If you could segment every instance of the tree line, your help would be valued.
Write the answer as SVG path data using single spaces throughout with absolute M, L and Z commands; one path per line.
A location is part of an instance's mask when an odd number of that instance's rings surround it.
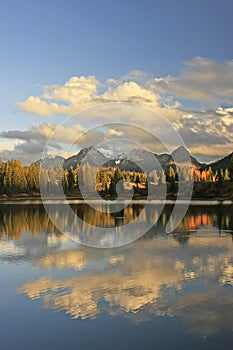
M 220 182 L 233 180 L 233 175 L 228 168 L 213 172 L 211 168 L 201 170 L 193 166 L 186 166 L 178 167 L 173 164 L 169 165 L 165 170 L 162 169 L 158 170 L 154 169 L 147 174 L 141 172 L 129 171 L 122 171 L 117 167 L 102 168 L 98 169 L 86 162 L 81 168 L 78 164 L 74 169 L 72 166 L 67 170 L 63 169 L 60 164 L 55 168 L 51 166 L 47 168 L 40 167 L 33 164 L 29 166 L 23 166 L 19 160 L 10 160 L 4 163 L 0 160 L 0 195 L 16 195 L 24 193 L 31 194 L 39 194 L 40 190 L 40 182 L 45 192 L 57 194 L 59 186 L 61 184 L 66 194 L 80 192 L 80 187 L 85 189 L 88 192 L 98 191 L 102 193 L 113 195 L 116 193 L 118 183 L 125 189 L 132 187 L 136 190 L 142 189 L 146 189 L 149 183 L 155 185 L 170 183 L 172 187 L 177 181 L 188 181 L 193 178 L 194 182 Z

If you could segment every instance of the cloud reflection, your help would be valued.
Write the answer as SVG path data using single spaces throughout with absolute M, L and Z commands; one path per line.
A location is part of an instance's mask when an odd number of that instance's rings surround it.
M 121 315 L 128 318 L 137 323 L 164 316 L 173 317 L 181 317 L 187 324 L 191 332 L 201 335 L 207 335 L 212 334 L 222 329 L 230 329 L 233 322 L 233 317 L 230 311 L 233 307 L 233 298 L 232 289 L 226 288 L 226 284 L 230 285 L 233 278 L 233 268 L 229 268 L 233 261 L 232 244 L 231 235 L 221 237 L 217 236 L 203 237 L 190 237 L 188 247 L 183 248 L 177 240 L 164 237 L 159 235 L 151 239 L 143 239 L 129 246 L 113 251 L 105 251 L 103 264 L 103 253 L 90 249 L 84 250 L 76 249 L 72 252 L 67 253 L 66 251 L 40 259 L 37 263 L 45 268 L 61 268 L 72 267 L 77 270 L 77 265 L 69 262 L 68 255 L 73 256 L 74 260 L 80 262 L 80 269 L 85 267 L 84 261 L 100 268 L 98 273 L 91 269 L 85 270 L 81 273 L 77 272 L 69 278 L 53 278 L 48 276 L 27 282 L 20 288 L 20 292 L 25 294 L 31 299 L 42 299 L 45 307 L 54 310 L 63 310 L 73 319 L 94 319 L 105 310 L 112 317 Z M 229 319 L 229 323 L 225 323 L 225 316 Z
M 0 233 L 0 261 L 9 263 L 28 262 L 38 272 L 35 279 L 25 282 L 18 291 L 24 294 L 31 300 L 40 300 L 46 308 L 66 312 L 69 317 L 76 319 L 95 319 L 104 312 L 111 317 L 119 316 L 129 318 L 135 323 L 154 321 L 159 317 L 179 317 L 185 322 L 191 332 L 203 336 L 210 335 L 222 330 L 231 330 L 233 322 L 233 295 L 232 291 L 233 279 L 233 246 L 231 233 L 233 228 L 232 206 L 206 207 L 190 207 L 184 219 L 174 232 L 168 235 L 163 231 L 172 209 L 168 206 L 159 218 L 158 226 L 149 231 L 144 237 L 132 244 L 114 249 L 96 249 L 78 246 L 56 231 L 49 221 L 41 206 L 19 206 L 8 206 L 1 212 Z M 85 215 L 85 219 L 93 222 L 100 220 L 107 225 L 112 224 L 114 217 L 109 215 L 103 218 L 93 215 L 94 211 L 82 211 L 78 205 L 79 215 Z M 130 207 L 125 213 L 127 218 L 137 212 L 138 208 Z M 145 220 L 151 217 L 152 212 L 148 211 Z

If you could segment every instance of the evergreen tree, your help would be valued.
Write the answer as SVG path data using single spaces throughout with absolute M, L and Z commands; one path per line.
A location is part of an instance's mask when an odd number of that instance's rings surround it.
M 229 181 L 230 179 L 230 173 L 227 167 L 225 170 L 224 179 L 225 181 Z
M 211 167 L 210 166 L 208 170 L 207 181 L 212 182 L 213 182 L 213 172 Z
M 220 170 L 219 180 L 221 183 L 224 179 L 224 172 L 222 168 Z
M 4 171 L 4 165 L 1 158 L 0 159 L 0 194 L 3 194 L 3 179 L 4 173 L 3 175 Z
M 3 193 L 7 194 L 12 194 L 12 174 L 11 161 L 7 161 L 5 164 L 3 174 Z
M 94 168 L 87 162 L 82 167 L 79 172 L 79 184 L 83 187 L 81 188 L 86 190 L 84 191 L 91 192 L 96 191 L 96 169 Z
M 21 164 L 19 160 L 17 160 L 12 163 L 13 168 L 12 173 L 12 190 L 14 194 L 18 194 L 27 191 L 27 181 L 25 173 L 25 169 Z
M 35 192 L 39 191 L 39 167 L 36 167 L 34 163 L 33 163 L 27 168 L 26 169 L 26 174 L 27 186 L 27 190 L 30 192 Z
M 116 168 L 115 172 L 114 173 L 114 180 L 116 184 L 121 178 L 122 180 L 122 175 L 119 169 L 120 168 Z
M 140 177 L 138 173 L 136 176 L 136 178 L 135 183 L 138 188 L 139 186 L 139 185 L 141 181 L 140 182 Z
M 111 180 L 109 188 L 109 191 L 110 195 L 116 195 L 116 185 L 114 177 L 111 179 Z
M 213 182 L 215 182 L 219 181 L 219 177 L 218 172 L 216 169 L 214 176 L 213 177 Z
M 103 169 L 105 170 L 101 170 L 101 172 L 98 172 L 99 176 L 96 181 L 97 181 L 97 185 L 99 183 L 101 185 L 102 191 L 106 192 L 105 191 L 107 190 L 108 182 L 108 177 L 107 170 Z
M 168 182 L 175 182 L 176 173 L 173 167 L 170 166 L 169 169 L 167 178 Z
M 68 190 L 71 194 L 73 192 L 75 185 L 75 179 L 73 167 L 71 166 L 68 171 L 67 181 L 68 183 Z
M 164 171 L 162 168 L 161 173 L 159 180 L 159 183 L 162 184 L 166 184 L 166 176 Z
M 40 186 L 40 190 L 42 190 L 43 194 L 46 194 L 47 190 L 48 180 L 48 173 L 47 169 L 46 169 L 42 167 L 41 166 L 39 176 Z
M 156 170 L 155 169 L 153 170 L 149 173 L 149 177 L 150 181 L 156 184 L 158 183 L 159 179 L 159 177 Z

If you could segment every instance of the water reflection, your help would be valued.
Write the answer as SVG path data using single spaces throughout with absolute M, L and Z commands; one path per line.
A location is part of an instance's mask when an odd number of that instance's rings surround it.
M 85 270 L 83 274 L 75 274 L 67 278 L 54 278 L 47 276 L 26 283 L 20 288 L 20 292 L 24 293 L 31 299 L 42 299 L 45 307 L 55 310 L 63 310 L 73 318 L 90 319 L 95 319 L 101 312 L 106 311 L 112 316 L 124 316 L 129 317 L 136 323 L 151 320 L 156 316 L 181 316 L 187 323 L 190 329 L 200 334 L 210 334 L 217 331 L 221 328 L 231 328 L 233 319 L 232 311 L 233 305 L 233 296 L 231 288 L 222 288 L 226 285 L 232 285 L 233 277 L 233 264 L 232 243 L 229 237 L 220 238 L 216 237 L 194 239 L 190 238 L 190 245 L 187 251 L 182 248 L 177 241 L 160 237 L 150 240 L 142 240 L 127 247 L 118 250 L 112 254 L 106 251 L 104 256 L 98 252 L 76 249 L 72 253 L 74 263 L 68 259 L 65 265 L 67 255 L 66 251 L 48 255 L 37 262 L 44 268 L 62 268 L 71 267 L 83 269 L 88 263 L 94 266 L 99 265 L 99 271 L 94 273 L 92 269 Z M 225 322 L 226 318 L 230 319 L 228 323 Z
M 12 239 L 19 239 L 21 235 L 25 232 L 30 235 L 46 233 L 54 233 L 59 234 L 60 232 L 49 218 L 42 205 L 22 205 L 18 204 L 12 205 L 5 205 L 1 204 L 0 209 L 0 242 L 3 238 Z M 110 228 L 127 224 L 138 216 L 144 207 L 143 204 L 139 205 L 131 204 L 119 212 L 114 213 L 95 210 L 87 205 L 83 204 L 72 205 L 73 212 L 83 220 L 82 225 L 79 226 L 77 234 L 93 234 L 96 227 L 106 227 Z M 197 230 L 201 227 L 212 227 L 217 228 L 220 233 L 228 230 L 232 232 L 233 226 L 232 205 L 221 205 L 217 206 L 202 207 L 198 206 L 191 206 L 176 231 L 181 233 L 189 233 Z M 150 205 L 145 212 L 144 216 L 140 217 L 142 222 L 157 223 L 156 228 L 157 232 L 163 232 L 170 217 L 173 206 L 166 206 L 159 217 L 161 206 L 157 205 Z M 62 205 L 51 206 L 54 213 L 53 215 L 59 217 L 61 225 L 65 231 L 67 226 L 72 230 L 72 223 L 69 216 L 67 217 Z M 153 227 L 152 232 L 155 232 L 155 227 Z
M 13 255 L 15 261 L 21 261 L 22 257 L 40 270 L 40 275 L 23 283 L 18 291 L 26 295 L 29 299 L 42 301 L 44 307 L 54 310 L 65 311 L 71 318 L 80 319 L 98 320 L 98 316 L 104 312 L 111 317 L 117 316 L 130 318 L 134 323 L 154 322 L 161 317 L 181 317 L 187 325 L 190 331 L 199 335 L 210 335 L 223 330 L 233 330 L 233 247 L 231 233 L 233 228 L 232 207 L 191 207 L 179 227 L 171 235 L 163 234 L 162 228 L 165 226 L 172 208 L 167 207 L 160 217 L 158 226 L 150 231 L 141 239 L 129 245 L 113 249 L 96 249 L 81 247 L 67 241 L 66 237 L 52 229 L 51 224 L 41 208 L 25 207 L 23 209 L 19 207 L 12 207 L 1 213 L 1 223 L 2 241 L 0 245 L 0 258 L 8 261 L 14 246 L 18 249 Z M 14 226 L 16 222 L 21 226 L 21 232 L 14 236 Z M 12 244 L 7 257 L 3 247 L 5 243 Z M 92 217 L 92 221 L 99 220 Z

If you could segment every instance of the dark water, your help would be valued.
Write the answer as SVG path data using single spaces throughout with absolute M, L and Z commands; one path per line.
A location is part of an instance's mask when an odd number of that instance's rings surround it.
M 205 206 L 191 206 L 182 222 L 172 234 L 164 234 L 164 229 L 172 208 L 168 205 L 160 216 L 158 224 L 137 241 L 122 247 L 111 249 L 100 249 L 81 246 L 58 231 L 50 221 L 42 205 L 1 205 L 0 210 L 0 337 L 2 349 L 162 349 L 232 349 L 233 337 L 233 205 Z M 106 228 L 116 224 L 116 216 L 108 215 L 100 220 L 100 216 L 84 205 L 75 205 L 74 210 L 94 225 L 105 222 Z M 138 215 L 142 206 L 129 206 L 121 220 L 130 220 L 130 215 Z M 147 216 L 152 216 L 153 206 Z

